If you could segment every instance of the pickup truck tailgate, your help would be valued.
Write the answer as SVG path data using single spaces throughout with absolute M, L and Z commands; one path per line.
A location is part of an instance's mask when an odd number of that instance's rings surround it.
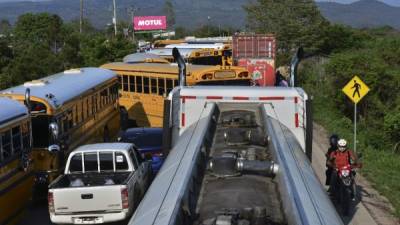
M 65 188 L 56 189 L 50 190 L 53 192 L 55 213 L 61 214 L 78 212 L 80 213 L 85 212 L 108 211 L 113 211 L 122 210 L 121 189 L 125 186 L 121 185 L 111 185 L 109 186 L 87 187 Z

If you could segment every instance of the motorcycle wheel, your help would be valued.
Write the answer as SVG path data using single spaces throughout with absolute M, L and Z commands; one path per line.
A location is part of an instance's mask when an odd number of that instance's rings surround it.
M 351 189 L 348 187 L 343 187 L 341 193 L 341 204 L 342 212 L 344 216 L 348 216 L 350 212 L 351 196 Z

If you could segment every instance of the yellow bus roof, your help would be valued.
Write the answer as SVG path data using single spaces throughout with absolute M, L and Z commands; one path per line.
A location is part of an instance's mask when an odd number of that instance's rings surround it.
M 154 73 L 160 72 L 168 74 L 178 74 L 178 68 L 177 64 L 145 63 L 133 63 L 133 64 L 118 62 L 110 63 L 102 65 L 101 68 L 111 69 L 117 72 L 120 71 L 135 71 L 152 72 L 156 72 Z M 206 71 L 215 70 L 235 70 L 246 71 L 246 69 L 242 67 L 232 66 L 226 66 L 228 67 L 221 66 L 199 65 L 194 65 L 188 64 L 186 69 L 188 73 L 198 73 Z
M 154 72 L 159 72 L 173 74 L 178 74 L 178 64 L 152 63 L 131 63 L 113 62 L 115 63 L 110 63 L 102 65 L 101 68 L 111 69 L 118 72 L 118 70 L 123 71 L 133 71 Z M 199 72 L 211 70 L 229 70 L 227 69 L 236 70 L 245 70 L 245 68 L 241 67 L 232 66 L 228 67 L 219 66 L 199 65 L 193 65 L 189 64 L 185 66 L 187 72 Z

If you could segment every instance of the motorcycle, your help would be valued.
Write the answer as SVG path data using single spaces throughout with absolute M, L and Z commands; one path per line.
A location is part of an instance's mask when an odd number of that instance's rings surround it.
M 354 180 L 354 174 L 352 168 L 350 164 L 347 165 L 336 169 L 337 175 L 337 180 L 335 190 L 335 198 L 340 204 L 340 206 L 344 215 L 346 216 L 349 214 L 350 210 L 351 200 L 354 196 L 353 190 Z

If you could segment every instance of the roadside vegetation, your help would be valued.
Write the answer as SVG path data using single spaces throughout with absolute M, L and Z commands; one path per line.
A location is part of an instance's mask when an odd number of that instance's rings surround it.
M 250 23 L 250 28 L 257 32 L 276 34 L 278 42 L 278 65 L 288 65 L 291 56 L 296 48 L 302 45 L 305 49 L 307 58 L 300 66 L 299 77 L 300 84 L 314 99 L 315 120 L 326 128 L 330 133 L 335 133 L 348 140 L 353 148 L 353 121 L 354 105 L 341 90 L 353 76 L 357 75 L 370 87 L 370 91 L 358 105 L 357 151 L 362 153 L 363 167 L 361 172 L 373 185 L 378 191 L 388 198 L 395 208 L 395 214 L 400 218 L 400 146 L 396 153 L 393 148 L 400 143 L 400 32 L 388 27 L 361 30 L 330 23 L 322 17 L 313 0 L 298 1 L 292 0 L 281 2 L 270 0 L 258 0 L 245 7 Z
M 354 75 L 358 75 L 370 88 L 370 92 L 358 103 L 357 130 L 357 152 L 362 154 L 363 167 L 361 173 L 373 184 L 374 188 L 387 197 L 396 209 L 395 214 L 400 218 L 400 178 L 399 174 L 400 168 L 400 151 L 396 152 L 394 148 L 400 141 L 400 94 L 400 63 L 398 58 L 400 46 L 400 34 L 394 35 L 373 35 L 374 31 L 362 31 L 370 34 L 367 39 L 363 41 L 363 47 L 352 48 L 324 57 L 317 57 L 306 60 L 301 67 L 300 74 L 301 84 L 314 99 L 315 120 L 332 133 L 336 133 L 345 138 L 353 145 L 353 129 L 354 105 L 341 90 Z

